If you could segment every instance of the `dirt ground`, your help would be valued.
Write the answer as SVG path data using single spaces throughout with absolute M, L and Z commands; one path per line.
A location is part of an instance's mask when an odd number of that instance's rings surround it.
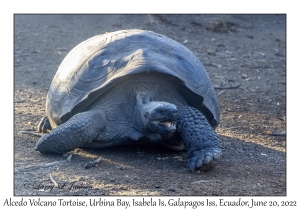
M 20 196 L 45 195 L 156 195 L 219 196 L 246 195 L 281 196 L 286 195 L 286 43 L 286 15 L 281 15 L 15 15 L 14 22 L 14 195 Z M 183 44 L 196 54 L 207 70 L 215 87 L 221 111 L 221 123 L 216 130 L 223 144 L 223 155 L 217 166 L 210 172 L 189 171 L 184 168 L 187 160 L 187 152 L 176 152 L 148 146 L 125 146 L 94 150 L 90 149 L 77 149 L 71 152 L 72 156 L 69 162 L 64 162 L 68 156 L 54 155 L 43 155 L 33 150 L 39 137 L 21 133 L 23 131 L 34 131 L 38 123 L 45 113 L 45 99 L 52 79 L 59 65 L 70 50 L 83 40 L 102 33 L 131 28 L 150 30 L 167 36 Z M 84 168 L 86 163 L 99 157 L 103 158 L 100 164 L 89 169 Z M 52 166 L 44 165 L 52 162 Z

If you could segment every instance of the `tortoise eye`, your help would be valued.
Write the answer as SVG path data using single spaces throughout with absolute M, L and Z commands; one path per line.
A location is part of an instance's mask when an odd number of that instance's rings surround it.
M 156 111 L 160 114 L 163 114 L 164 112 L 164 110 L 160 109 L 159 109 Z

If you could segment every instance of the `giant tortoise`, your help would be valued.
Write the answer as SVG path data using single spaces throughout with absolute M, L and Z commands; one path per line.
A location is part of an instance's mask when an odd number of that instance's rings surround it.
M 150 31 L 140 30 L 123 30 L 95 36 L 81 43 L 71 50 L 61 64 L 51 84 L 46 101 L 46 116 L 39 125 L 39 131 L 51 130 L 52 131 L 42 136 L 34 149 L 44 154 L 51 153 L 64 153 L 79 147 L 84 148 L 100 148 L 118 145 L 145 143 L 160 145 L 179 151 L 185 149 L 188 154 L 188 162 L 186 167 L 190 170 L 212 168 L 221 154 L 221 143 L 215 131 L 220 119 L 218 104 L 214 88 L 204 67 L 195 55 L 183 45 L 165 36 Z

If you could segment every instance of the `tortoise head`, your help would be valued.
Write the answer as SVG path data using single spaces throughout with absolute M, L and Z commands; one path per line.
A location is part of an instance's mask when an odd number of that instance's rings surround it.
M 177 112 L 177 108 L 174 104 L 166 103 L 168 102 L 157 101 L 153 101 L 149 102 L 148 100 L 141 100 L 138 104 L 141 122 L 142 126 L 141 131 L 147 133 L 156 133 L 160 134 L 163 138 L 168 138 L 172 136 L 176 130 Z

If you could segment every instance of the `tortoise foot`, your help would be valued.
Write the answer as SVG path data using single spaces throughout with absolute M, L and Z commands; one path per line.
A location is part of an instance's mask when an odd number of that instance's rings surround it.
M 213 149 L 203 149 L 199 151 L 194 151 L 190 156 L 192 157 L 190 157 L 186 166 L 186 168 L 190 170 L 199 169 L 204 171 L 208 171 L 212 169 L 216 164 L 221 155 L 221 149 L 217 149 L 211 148 Z
M 42 133 L 46 133 L 50 131 L 52 129 L 48 118 L 47 116 L 44 116 L 40 121 L 37 127 L 37 132 Z

